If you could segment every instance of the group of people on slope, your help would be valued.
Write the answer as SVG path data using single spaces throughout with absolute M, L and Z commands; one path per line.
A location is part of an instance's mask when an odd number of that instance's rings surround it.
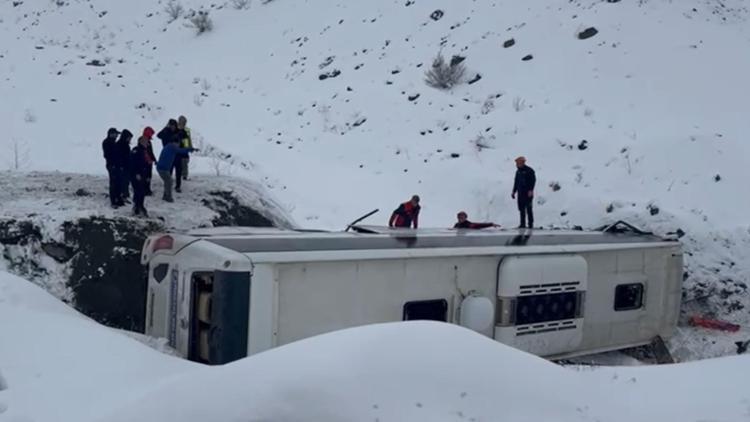
M 536 177 L 534 170 L 526 164 L 526 158 L 522 156 L 515 159 L 516 171 L 511 197 L 517 201 L 520 218 L 519 228 L 534 228 L 533 205 L 534 192 Z M 419 195 L 413 195 L 410 200 L 399 205 L 393 212 L 389 220 L 389 227 L 418 228 L 418 219 L 421 208 Z M 457 215 L 457 221 L 453 227 L 457 229 L 481 229 L 491 227 L 500 227 L 500 225 L 490 222 L 477 223 L 469 221 L 466 211 L 460 211 Z
M 152 195 L 151 184 L 154 165 L 164 184 L 163 200 L 173 203 L 172 188 L 172 176 L 174 172 L 176 184 L 175 191 L 181 192 L 182 181 L 188 178 L 189 153 L 198 150 L 193 148 L 191 134 L 185 116 L 180 116 L 177 120 L 169 119 L 168 124 L 156 135 L 162 142 L 162 148 L 158 160 L 154 153 L 152 141 L 155 131 L 151 126 L 145 127 L 135 146 L 131 150 L 130 143 L 134 134 L 127 129 L 119 131 L 115 128 L 110 128 L 102 144 L 103 153 L 109 177 L 109 197 L 112 208 L 119 208 L 129 202 L 130 185 L 133 189 L 133 215 L 149 216 L 145 206 L 145 197 Z

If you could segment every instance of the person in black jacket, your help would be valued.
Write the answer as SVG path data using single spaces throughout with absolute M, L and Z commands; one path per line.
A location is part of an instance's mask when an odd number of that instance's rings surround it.
M 536 179 L 534 170 L 530 167 L 526 165 L 526 158 L 522 156 L 515 159 L 517 169 L 516 171 L 512 195 L 515 200 L 517 194 L 518 196 L 517 200 L 520 217 L 520 223 L 519 228 L 526 228 L 527 216 L 528 218 L 528 228 L 534 228 L 534 221 L 532 205 L 533 201 Z
M 130 198 L 130 185 L 129 162 L 129 156 L 131 151 L 130 142 L 134 135 L 129 130 L 125 129 L 121 132 L 119 139 L 116 144 L 116 164 L 118 168 L 117 170 L 119 174 L 118 177 L 120 184 L 119 195 L 120 193 L 121 202 L 125 203 Z
M 163 148 L 166 148 L 167 144 L 174 143 L 181 144 L 182 137 L 186 135 L 184 132 L 179 129 L 178 121 L 174 119 L 169 119 L 168 124 L 161 130 L 157 136 L 162 142 Z M 175 192 L 181 192 L 182 170 L 181 161 L 182 156 L 181 154 L 180 159 L 176 160 L 169 172 L 174 175 L 175 181 Z
M 116 140 L 119 133 L 116 128 L 110 128 L 107 133 L 107 137 L 102 142 L 103 155 L 105 160 L 109 178 L 109 196 L 112 208 L 116 208 L 125 204 L 122 201 L 120 191 L 122 184 L 120 177 Z
M 151 126 L 144 128 L 143 135 L 141 136 L 145 138 L 148 163 L 149 163 L 148 170 L 145 187 L 145 196 L 152 196 L 151 184 L 153 172 L 153 164 L 157 161 L 153 150 L 152 139 L 155 132 Z
M 132 150 L 129 156 L 129 166 L 131 178 L 131 182 L 133 187 L 133 214 L 137 216 L 142 215 L 147 218 L 149 216 L 144 204 L 145 200 L 147 184 L 153 161 L 151 160 L 149 150 L 150 139 L 146 136 L 141 136 L 137 144 Z
M 178 142 L 178 125 L 176 119 L 169 119 L 167 125 L 156 135 L 162 142 L 163 147 L 172 142 Z

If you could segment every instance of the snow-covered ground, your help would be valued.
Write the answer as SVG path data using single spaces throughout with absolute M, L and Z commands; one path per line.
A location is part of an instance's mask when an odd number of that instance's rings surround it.
M 374 325 L 341 331 L 304 340 L 220 367 L 206 367 L 160 353 L 119 332 L 99 325 L 75 312 L 32 283 L 0 271 L 0 418 L 3 422 L 172 421 L 412 421 L 506 420 L 511 421 L 639 421 L 680 422 L 705 420 L 731 422 L 750 419 L 750 395 L 744 385 L 750 355 L 658 367 L 562 367 L 511 348 L 460 327 L 442 323 L 418 322 Z

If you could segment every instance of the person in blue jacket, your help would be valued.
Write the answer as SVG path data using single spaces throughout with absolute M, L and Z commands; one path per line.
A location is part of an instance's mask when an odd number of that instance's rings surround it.
M 174 202 L 172 195 L 172 171 L 176 157 L 179 155 L 186 155 L 198 149 L 192 148 L 179 148 L 179 140 L 175 137 L 164 144 L 164 147 L 161 152 L 156 165 L 157 172 L 164 182 L 164 193 L 162 199 L 168 202 Z

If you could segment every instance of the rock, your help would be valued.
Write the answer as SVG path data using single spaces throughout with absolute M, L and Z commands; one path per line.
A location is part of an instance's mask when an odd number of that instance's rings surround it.
M 79 252 L 70 260 L 71 274 L 67 285 L 74 293 L 74 306 L 81 312 L 106 325 L 133 331 L 143 332 L 145 320 L 145 303 L 147 283 L 147 268 L 140 264 L 140 252 L 146 237 L 151 234 L 167 229 L 156 221 L 120 218 L 108 219 L 101 217 L 92 217 L 64 223 L 62 227 L 65 245 Z
M 86 197 L 91 196 L 91 193 L 87 191 L 87 190 L 83 188 L 80 188 L 76 190 L 75 195 L 79 197 Z
M 525 56 L 522 59 L 522 61 L 529 61 L 533 59 L 533 55 L 529 54 Z
M 442 10 L 438 9 L 437 9 L 430 14 L 430 18 L 435 21 L 437 21 L 441 19 L 444 15 L 444 13 Z
M 41 240 L 42 236 L 40 228 L 28 221 L 19 221 L 12 219 L 0 221 L 0 244 L 9 245 L 26 245 L 31 242 Z
M 582 140 L 578 145 L 578 149 L 582 151 L 587 149 L 588 147 L 588 141 L 586 140 Z
M 338 70 L 333 70 L 333 71 L 326 73 L 320 74 L 319 76 L 319 80 L 325 80 L 329 78 L 334 78 L 340 75 L 342 71 Z
M 653 204 L 649 204 L 647 207 L 647 208 L 649 211 L 650 215 L 654 216 L 658 214 L 659 214 L 660 210 L 657 206 Z
M 512 38 L 507 40 L 503 43 L 503 47 L 505 48 L 509 48 L 515 45 L 516 41 Z
M 63 263 L 68 262 L 73 256 L 75 252 L 73 249 L 63 244 L 55 242 L 51 242 L 47 243 L 42 243 L 41 246 L 42 250 L 49 256 L 53 258 L 56 262 Z
M 457 55 L 453 55 L 450 62 L 450 66 L 453 67 L 465 61 L 466 57 L 464 56 Z
M 477 73 L 475 76 L 475 77 L 468 81 L 469 86 L 470 85 L 475 83 L 482 79 L 482 77 L 481 75 Z
M 319 66 L 320 69 L 323 69 L 333 63 L 335 56 L 328 56 Z
M 450 156 L 452 158 L 459 158 L 460 156 L 460 154 L 458 153 L 451 153 Z
M 410 101 L 414 101 L 420 97 L 420 94 L 418 93 L 413 95 L 408 96 L 408 100 Z
M 590 38 L 594 36 L 598 33 L 597 29 L 593 27 L 589 27 L 583 31 L 578 34 L 578 38 L 582 40 Z
M 554 181 L 549 183 L 549 187 L 551 188 L 553 192 L 556 192 L 560 190 L 561 188 L 560 184 L 557 182 Z
M 717 173 L 714 177 L 714 181 L 717 182 L 721 181 L 721 176 L 718 174 Z
M 615 209 L 614 204 L 610 203 L 606 208 L 606 212 L 608 213 L 612 213 L 614 210 Z
M 353 127 L 358 127 L 365 123 L 367 120 L 368 119 L 363 117 L 359 119 L 352 124 Z
M 106 64 L 97 59 L 95 59 L 91 61 L 86 63 L 86 65 L 90 66 L 99 67 L 104 67 Z
M 213 191 L 209 193 L 210 197 L 201 201 L 205 206 L 220 214 L 211 221 L 214 226 L 245 226 L 268 227 L 273 227 L 273 223 L 268 219 L 255 210 L 239 202 L 232 192 L 226 191 Z

